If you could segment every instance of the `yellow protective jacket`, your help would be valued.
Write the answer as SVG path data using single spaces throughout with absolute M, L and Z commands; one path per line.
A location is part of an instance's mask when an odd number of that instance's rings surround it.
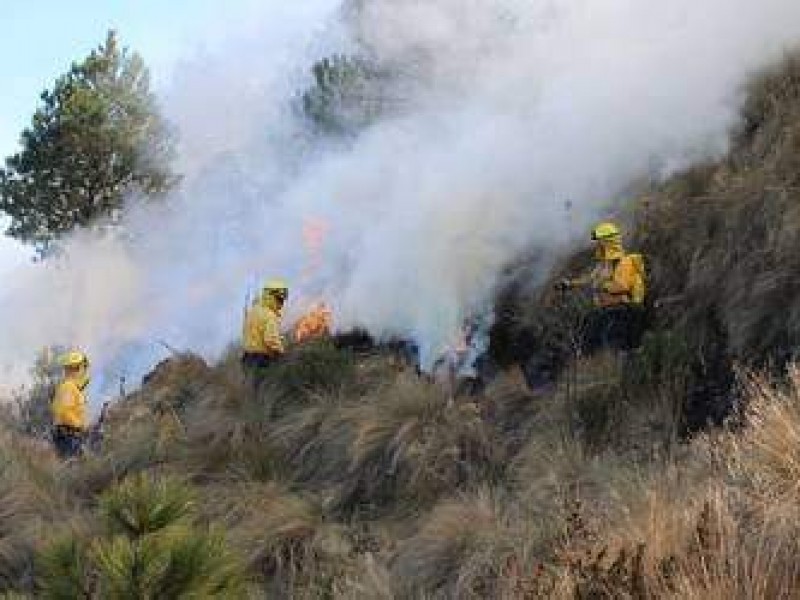
M 272 356 L 284 354 L 284 343 L 281 334 L 281 328 L 282 314 L 280 310 L 271 305 L 271 301 L 267 299 L 255 303 L 247 311 L 244 319 L 242 344 L 244 352 Z
M 65 426 L 81 430 L 86 430 L 86 401 L 85 394 L 74 380 L 70 379 L 66 379 L 57 386 L 51 408 L 54 425 L 59 426 Z
M 619 243 L 600 244 L 595 256 L 596 266 L 587 276 L 576 281 L 576 285 L 587 285 L 593 290 L 593 302 L 597 307 L 604 308 L 622 305 L 640 305 L 644 303 L 646 287 L 643 259 L 640 254 L 627 254 Z

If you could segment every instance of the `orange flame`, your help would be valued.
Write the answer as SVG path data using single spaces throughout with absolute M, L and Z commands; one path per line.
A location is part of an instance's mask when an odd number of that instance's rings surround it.
M 330 227 L 328 223 L 322 218 L 309 217 L 305 219 L 302 228 L 303 245 L 306 252 L 306 265 L 303 274 L 303 278 L 310 278 L 318 271 L 322 264 L 323 249 L 326 237 Z
M 329 336 L 332 328 L 332 312 L 325 302 L 320 302 L 310 311 L 298 320 L 294 328 L 294 338 L 295 342 L 300 343 Z

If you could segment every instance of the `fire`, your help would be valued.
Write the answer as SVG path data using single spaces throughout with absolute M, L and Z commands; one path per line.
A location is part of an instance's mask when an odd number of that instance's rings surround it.
M 489 349 L 489 333 L 493 320 L 493 315 L 479 315 L 465 319 L 462 326 L 454 335 L 449 345 L 443 348 L 441 353 L 433 365 L 432 372 L 434 379 L 451 386 L 451 390 L 455 389 L 456 383 L 460 380 L 477 380 L 480 375 L 479 361 L 486 355 Z
M 328 232 L 330 228 L 329 224 L 323 218 L 309 217 L 303 222 L 302 232 L 303 244 L 306 254 L 306 263 L 304 271 L 302 275 L 303 279 L 310 279 L 319 269 L 323 262 L 323 250 Z
M 299 319 L 295 325 L 294 330 L 294 340 L 298 343 L 329 336 L 332 328 L 332 312 L 325 302 L 320 302 L 314 306 L 314 308 Z
M 304 219 L 302 230 L 302 241 L 305 252 L 305 264 L 300 277 L 301 281 L 308 285 L 322 267 L 326 238 L 330 229 L 330 225 L 324 218 L 309 216 Z M 332 329 L 332 313 L 325 301 L 319 301 L 311 304 L 312 308 L 297 320 L 293 329 L 293 335 L 294 341 L 300 343 L 311 340 L 329 336 Z M 308 306 L 304 300 L 299 304 Z

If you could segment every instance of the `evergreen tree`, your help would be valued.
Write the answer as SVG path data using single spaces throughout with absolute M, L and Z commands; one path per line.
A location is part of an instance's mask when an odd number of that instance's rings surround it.
M 103 217 L 114 219 L 128 194 L 139 193 L 147 197 L 156 197 L 166 192 L 174 181 L 169 165 L 172 154 L 172 139 L 164 122 L 158 113 L 150 88 L 149 73 L 140 56 L 120 47 L 115 33 L 110 31 L 105 42 L 56 81 L 52 90 L 43 92 L 40 106 L 34 114 L 31 125 L 21 135 L 21 151 L 6 160 L 6 167 L 0 170 L 0 206 L 11 218 L 8 234 L 24 242 L 34 244 L 41 255 L 45 255 L 55 240 L 77 227 L 84 227 Z
M 312 68 L 314 83 L 302 96 L 302 106 L 304 114 L 310 119 L 319 130 L 325 133 L 348 134 L 356 133 L 387 113 L 394 103 L 388 92 L 392 79 L 389 72 L 362 58 L 343 55 L 335 55 L 316 62 Z

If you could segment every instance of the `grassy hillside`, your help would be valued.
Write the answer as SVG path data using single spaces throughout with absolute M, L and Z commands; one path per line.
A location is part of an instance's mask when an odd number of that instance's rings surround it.
M 585 309 L 543 289 L 532 296 L 513 284 L 499 297 L 500 321 L 493 334 L 493 356 L 505 368 L 480 396 L 454 399 L 441 387 L 418 377 L 387 351 L 356 355 L 325 341 L 295 348 L 256 394 L 245 386 L 234 355 L 212 367 L 193 355 L 177 356 L 159 366 L 138 391 L 114 407 L 103 452 L 76 463 L 61 464 L 10 417 L 0 436 L 0 587 L 11 597 L 80 598 L 268 597 L 273 598 L 718 598 L 793 597 L 800 589 L 797 561 L 800 515 L 800 372 L 790 366 L 800 333 L 800 185 L 800 61 L 794 58 L 755 80 L 728 158 L 720 163 L 698 166 L 651 190 L 628 208 L 637 246 L 649 255 L 656 299 L 652 330 L 640 352 L 626 359 L 608 355 L 580 358 L 552 390 L 531 394 L 514 364 L 537 359 L 547 341 L 568 345 Z M 563 270 L 580 265 L 585 255 L 569 259 Z

